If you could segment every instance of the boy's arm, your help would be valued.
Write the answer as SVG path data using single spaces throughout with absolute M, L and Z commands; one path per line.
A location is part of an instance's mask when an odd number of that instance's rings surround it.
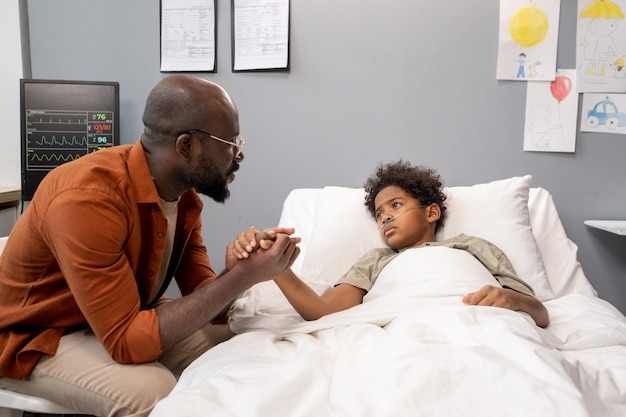
M 323 316 L 336 312 L 348 309 L 361 303 L 366 292 L 365 290 L 348 284 L 340 284 L 327 290 L 324 294 L 320 296 L 294 273 L 290 268 L 286 273 L 274 279 L 275 282 L 291 304 L 302 317 L 306 320 L 315 320 Z
M 290 269 L 285 273 L 274 280 L 290 303 L 305 320 L 315 320 L 325 315 L 344 310 L 360 304 L 366 292 L 365 290 L 349 284 L 339 284 L 328 290 L 321 296 L 314 291 Z M 239 233 L 236 239 L 228 247 L 226 261 L 227 268 L 238 261 L 249 257 L 252 252 L 258 249 L 267 249 L 271 247 L 277 233 L 284 233 L 290 235 L 295 232 L 293 228 L 268 228 L 260 231 L 251 226 L 246 231 Z M 295 242 L 299 242 L 301 238 L 292 238 Z
M 531 295 L 527 295 L 509 288 L 504 288 L 487 285 L 475 292 L 467 294 L 462 300 L 465 304 L 484 306 L 491 306 L 505 308 L 516 311 L 522 311 L 528 313 L 539 327 L 546 327 L 549 323 L 549 314 L 543 303 Z

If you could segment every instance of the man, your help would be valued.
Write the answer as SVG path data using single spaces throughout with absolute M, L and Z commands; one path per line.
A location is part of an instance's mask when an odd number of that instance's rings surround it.
M 236 106 L 221 86 L 190 75 L 174 75 L 161 80 L 148 96 L 143 117 L 145 129 L 139 142 L 93 153 L 56 168 L 45 177 L 24 214 L 18 220 L 8 240 L 0 262 L 0 387 L 40 396 L 80 412 L 102 416 L 144 416 L 171 390 L 179 373 L 194 359 L 216 343 L 210 322 L 222 313 L 236 296 L 259 281 L 269 280 L 287 270 L 299 253 L 296 240 L 289 237 L 293 230 L 278 228 L 269 230 L 266 250 L 252 252 L 244 259 L 238 259 L 231 242 L 227 249 L 225 270 L 217 280 L 201 238 L 201 202 L 196 190 L 221 203 L 229 196 L 228 186 L 244 158 Z M 177 300 L 161 301 L 161 296 L 174 277 L 183 296 Z

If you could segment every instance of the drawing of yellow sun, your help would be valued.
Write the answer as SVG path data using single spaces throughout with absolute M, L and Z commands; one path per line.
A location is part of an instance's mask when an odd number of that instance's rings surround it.
M 549 20 L 545 13 L 539 9 L 533 6 L 520 8 L 512 18 L 509 27 L 509 31 L 512 38 L 515 42 L 524 47 L 531 47 L 536 45 L 542 41 L 548 32 L 549 26 Z

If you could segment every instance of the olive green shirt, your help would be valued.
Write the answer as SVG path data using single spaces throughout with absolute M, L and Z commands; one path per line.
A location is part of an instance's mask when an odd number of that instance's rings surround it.
M 527 295 L 534 296 L 534 291 L 529 285 L 519 278 L 506 254 L 491 242 L 481 238 L 460 234 L 453 238 L 441 241 L 425 243 L 411 248 L 417 248 L 429 246 L 439 246 L 463 250 L 467 251 L 481 262 L 494 277 L 502 287 L 509 288 Z M 407 248 L 397 251 L 391 247 L 372 249 L 364 255 L 339 279 L 335 285 L 346 283 L 369 292 L 384 267 Z

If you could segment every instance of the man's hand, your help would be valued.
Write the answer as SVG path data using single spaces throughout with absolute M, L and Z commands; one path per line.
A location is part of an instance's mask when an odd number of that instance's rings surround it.
M 190 294 L 160 305 L 156 307 L 160 330 L 162 347 L 169 347 L 186 337 L 213 318 L 220 318 L 220 312 L 225 313 L 234 299 L 244 291 L 257 283 L 273 279 L 289 270 L 300 251 L 297 238 L 290 238 L 289 234 L 283 232 L 293 233 L 293 229 L 275 228 L 271 230 L 259 231 L 249 230 L 243 233 L 243 249 L 247 246 L 252 250 L 244 258 L 240 259 L 236 256 L 235 241 L 228 245 L 226 259 L 228 267 L 220 276 L 209 284 L 203 286 Z M 237 250 L 242 251 L 240 242 Z

